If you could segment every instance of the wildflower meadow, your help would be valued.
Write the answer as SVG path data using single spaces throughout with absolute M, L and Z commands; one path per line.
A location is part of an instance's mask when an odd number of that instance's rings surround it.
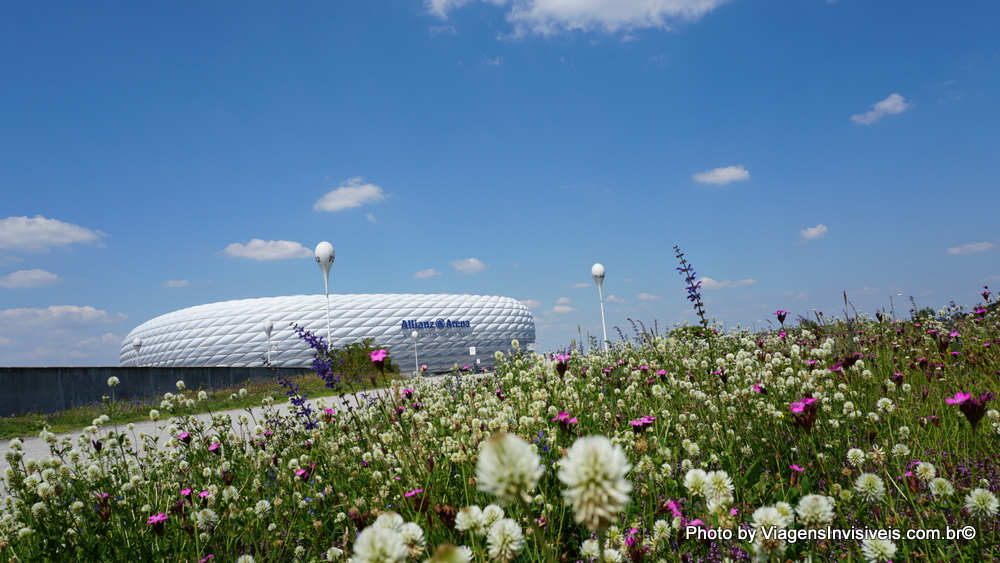
M 552 562 L 727 561 L 991 561 L 1000 555 L 1000 446 L 1000 420 L 994 396 L 1000 382 L 1000 316 L 987 288 L 981 305 L 900 319 L 853 316 L 793 320 L 794 312 L 776 311 L 773 331 L 724 330 L 710 322 L 659 332 L 639 324 L 613 345 L 572 346 L 552 356 L 526 353 L 513 341 L 511 353 L 497 353 L 495 372 L 408 380 L 350 401 L 301 398 L 287 414 L 272 407 L 235 416 L 217 414 L 208 422 L 157 412 L 169 433 L 160 441 L 102 418 L 75 436 L 40 435 L 52 448 L 45 459 L 24 459 L 17 439 L 10 443 L 0 505 L 0 556 L 7 560 L 156 561 Z M 330 378 L 321 337 L 308 335 L 317 351 L 317 369 Z M 683 262 L 693 303 L 701 304 L 693 271 Z M 385 362 L 386 354 L 372 353 L 372 362 Z

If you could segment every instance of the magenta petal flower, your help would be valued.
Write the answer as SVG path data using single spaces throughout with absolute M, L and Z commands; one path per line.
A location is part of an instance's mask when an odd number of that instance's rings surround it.
M 968 393 L 957 392 L 953 398 L 946 398 L 945 401 L 949 404 L 961 404 L 968 400 L 972 398 L 972 394 Z
M 388 353 L 384 348 L 379 350 L 375 350 L 370 353 L 370 357 L 373 362 L 377 362 L 382 361 L 387 357 Z
M 801 467 L 796 464 L 791 464 L 793 465 L 788 466 L 792 469 L 799 472 L 805 471 L 805 468 Z
M 159 524 L 166 521 L 168 519 L 168 515 L 162 512 L 150 516 L 147 522 L 148 525 L 152 525 Z
M 408 492 L 404 494 L 404 497 L 411 497 L 421 493 L 425 490 L 421 488 L 420 489 L 416 489 Z

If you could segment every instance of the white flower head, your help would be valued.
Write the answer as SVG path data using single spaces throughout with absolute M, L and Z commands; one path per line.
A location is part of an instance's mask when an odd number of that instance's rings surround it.
M 940 477 L 936 477 L 930 481 L 929 486 L 930 491 L 935 497 L 948 496 L 954 494 L 954 486 L 947 480 Z
M 706 492 L 705 496 L 710 499 L 722 499 L 731 498 L 734 490 L 734 486 L 732 481 L 725 471 L 718 470 L 710 472 L 706 475 Z
M 855 481 L 854 488 L 860 497 L 869 502 L 880 500 L 883 496 L 885 492 L 885 486 L 883 481 L 879 476 L 869 473 L 862 473 Z
M 816 528 L 824 526 L 832 522 L 835 516 L 833 508 L 833 501 L 828 497 L 824 495 L 814 494 L 804 496 L 800 500 L 796 511 L 800 520 L 805 526 Z
M 691 494 L 695 496 L 706 496 L 708 485 L 708 475 L 704 470 L 698 469 L 692 469 L 686 472 L 684 480 L 684 486 L 689 492 Z
M 557 478 L 568 487 L 563 493 L 567 503 L 573 507 L 575 521 L 594 531 L 604 529 L 616 519 L 619 513 L 627 507 L 632 486 L 625 478 L 631 467 L 622 449 L 603 436 L 588 436 L 576 440 L 563 458 Z
M 495 504 L 489 504 L 482 511 L 482 521 L 483 525 L 487 530 L 498 520 L 504 518 L 505 515 L 503 509 L 499 506 Z
M 489 530 L 487 538 L 488 553 L 491 560 L 505 563 L 514 559 L 520 552 L 523 547 L 523 533 L 517 522 L 509 518 L 503 518 L 493 523 Z
M 976 517 L 985 518 L 995 516 L 1000 508 L 1000 502 L 992 492 L 983 488 L 976 488 L 969 493 L 965 498 L 965 505 L 970 514 Z
M 865 459 L 865 455 L 863 451 L 857 448 L 851 448 L 847 453 L 847 459 L 850 464 L 856 467 L 860 467 L 864 463 Z
M 479 489 L 494 495 L 502 505 L 520 498 L 525 502 L 531 502 L 532 493 L 544 471 L 539 456 L 531 450 L 528 444 L 520 438 L 511 434 L 500 432 L 490 437 L 484 444 L 480 453 L 476 471 Z
M 403 563 L 407 560 L 409 553 L 407 547 L 399 533 L 391 529 L 377 526 L 368 526 L 358 536 L 353 547 L 355 556 L 351 559 L 352 563 Z
M 371 526 L 390 529 L 399 533 L 404 524 L 404 520 L 402 516 L 395 512 L 391 511 L 379 515 Z
M 896 545 L 890 540 L 874 538 L 864 539 L 862 546 L 862 552 L 865 558 L 868 563 L 883 563 L 891 560 L 896 552 Z
M 921 481 L 928 482 L 932 480 L 936 477 L 936 469 L 934 465 L 926 462 L 921 462 L 916 467 L 914 471 L 915 474 Z
M 774 507 L 762 507 L 755 510 L 752 516 L 753 520 L 752 524 L 755 529 L 784 528 L 787 522 L 784 516 Z
M 107 381 L 107 385 L 112 388 L 117 386 L 121 383 L 120 382 L 119 378 L 115 376 L 110 376 Z
M 460 531 L 470 531 L 481 535 L 485 534 L 486 529 L 484 523 L 483 512 L 478 505 L 473 505 L 462 508 L 456 515 L 455 522 L 456 529 Z

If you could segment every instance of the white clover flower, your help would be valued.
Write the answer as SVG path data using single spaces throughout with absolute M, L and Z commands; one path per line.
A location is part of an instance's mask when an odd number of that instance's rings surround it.
M 787 522 L 777 508 L 773 507 L 762 507 L 755 510 L 752 516 L 753 520 L 752 524 L 755 529 L 768 528 L 784 528 Z
M 972 516 L 984 518 L 995 516 L 1000 508 L 1000 502 L 994 494 L 985 488 L 976 488 L 969 493 L 965 498 L 965 505 L 967 509 Z
M 236 560 L 236 563 L 255 563 L 255 558 L 251 555 L 247 554 L 239 556 Z
M 486 529 L 484 525 L 483 513 L 479 506 L 473 505 L 462 508 L 456 515 L 455 522 L 456 529 L 460 531 L 469 531 L 481 535 L 485 534 Z
M 257 502 L 254 508 L 254 513 L 258 516 L 262 516 L 267 513 L 271 510 L 271 504 L 268 500 L 264 499 Z
M 519 498 L 526 502 L 531 502 L 531 494 L 544 472 L 539 456 L 533 452 L 525 441 L 514 435 L 501 432 L 490 437 L 484 444 L 479 456 L 477 468 L 478 489 L 495 495 L 502 505 Z
M 403 563 L 407 560 L 409 553 L 406 545 L 398 532 L 391 529 L 375 526 L 367 526 L 358 536 L 353 546 L 354 557 L 350 560 L 354 563 Z
M 847 453 L 847 459 L 850 464 L 856 467 L 860 467 L 864 463 L 865 459 L 865 455 L 863 451 L 857 448 L 851 448 Z
M 900 427 L 899 427 L 898 431 L 901 437 L 904 438 L 908 437 L 910 433 L 910 430 L 908 426 L 902 426 Z
M 824 526 L 832 522 L 835 516 L 833 508 L 833 503 L 831 499 L 825 495 L 813 494 L 803 496 L 800 500 L 796 511 L 799 517 L 800 521 L 808 527 L 816 528 Z
M 928 482 L 932 480 L 936 477 L 936 469 L 934 465 L 926 462 L 921 462 L 915 467 L 914 473 L 919 479 L 925 482 Z
M 588 436 L 575 441 L 562 460 L 558 475 L 559 480 L 568 487 L 563 493 L 567 503 L 573 507 L 575 521 L 594 531 L 605 528 L 615 520 L 620 512 L 627 507 L 632 486 L 625 478 L 631 467 L 622 449 L 603 436 Z
M 425 539 L 424 532 L 420 526 L 413 522 L 406 522 L 400 528 L 399 533 L 403 541 L 407 546 L 410 557 L 416 558 L 423 552 L 425 545 Z
M 899 457 L 906 457 L 910 455 L 910 451 L 909 447 L 904 444 L 897 444 L 893 446 L 892 451 L 893 455 Z
M 697 496 L 704 496 L 707 494 L 708 486 L 708 475 L 703 469 L 691 469 L 686 473 L 683 484 L 690 494 Z
M 883 397 L 878 400 L 876 404 L 877 409 L 881 411 L 886 413 L 890 413 L 895 410 L 895 406 L 891 399 Z
M 896 552 L 896 546 L 891 540 L 872 538 L 862 541 L 862 552 L 865 558 L 868 563 L 884 563 L 891 560 Z
M 600 553 L 599 545 L 597 541 L 593 539 L 587 539 L 581 544 L 580 555 L 586 559 L 596 559 Z
M 621 552 L 615 549 L 610 548 L 606 548 L 604 552 L 604 561 L 607 563 L 621 563 L 623 559 Z
M 929 484 L 929 488 L 931 492 L 935 497 L 954 495 L 954 488 L 950 482 L 942 478 L 938 477 L 931 480 Z
M 176 383 L 176 387 L 178 391 L 183 391 L 186 387 L 186 386 L 183 380 L 178 380 Z
M 205 508 L 196 512 L 195 513 L 195 523 L 197 528 L 205 530 L 210 530 L 214 528 L 218 522 L 218 516 L 211 508 Z
M 523 547 L 523 533 L 519 525 L 513 519 L 504 518 L 497 521 L 490 527 L 487 539 L 488 553 L 491 560 L 505 563 L 511 561 L 519 554 Z
M 854 488 L 858 495 L 868 502 L 876 501 L 882 498 L 885 492 L 885 486 L 883 481 L 879 476 L 869 473 L 862 473 L 855 481 Z
M 112 388 L 117 386 L 121 383 L 120 382 L 119 378 L 115 376 L 110 376 L 107 381 L 107 385 Z
M 482 518 L 483 526 L 488 530 L 492 525 L 492 524 L 501 519 L 505 516 L 503 509 L 499 506 L 495 504 L 490 504 L 485 507 L 482 512 Z
M 731 499 L 734 488 L 733 482 L 724 470 L 718 470 L 708 473 L 706 477 L 705 496 L 709 499 Z

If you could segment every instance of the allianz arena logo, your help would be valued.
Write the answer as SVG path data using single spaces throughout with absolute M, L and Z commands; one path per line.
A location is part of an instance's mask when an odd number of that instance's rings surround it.
M 433 321 L 419 321 L 415 319 L 401 321 L 401 330 L 437 329 L 466 328 L 471 328 L 471 321 L 459 321 L 443 318 L 439 318 Z

